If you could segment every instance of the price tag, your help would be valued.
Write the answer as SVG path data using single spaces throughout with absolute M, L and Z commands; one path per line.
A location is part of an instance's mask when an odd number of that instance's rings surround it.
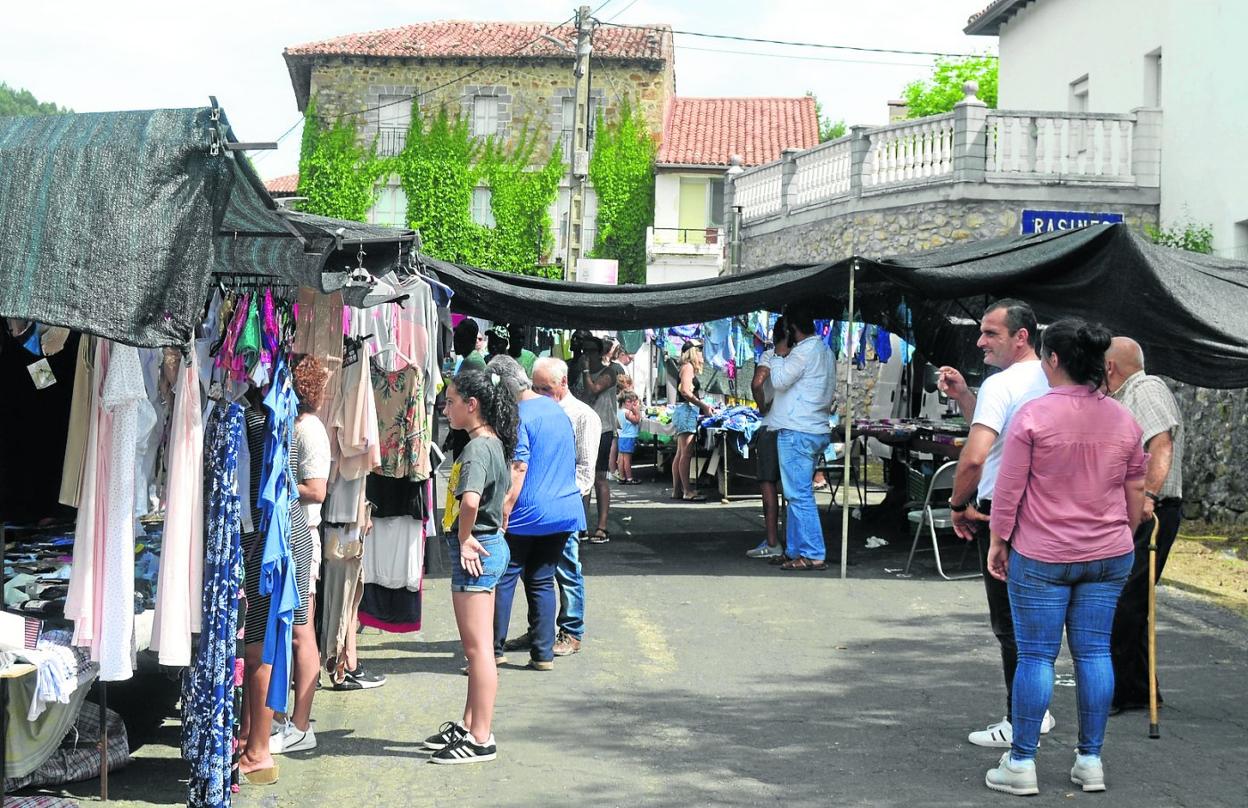
M 28 370 L 36 388 L 42 390 L 54 385 L 57 381 L 46 357 L 28 365 Z

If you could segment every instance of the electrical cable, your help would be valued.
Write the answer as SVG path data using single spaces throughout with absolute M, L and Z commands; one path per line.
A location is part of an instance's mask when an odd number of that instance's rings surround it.
M 615 27 L 665 32 L 669 31 L 674 34 L 754 43 L 853 51 L 858 52 L 961 58 L 999 58 L 992 54 L 976 54 L 930 51 L 867 47 L 769 39 L 674 29 L 652 26 L 603 22 L 599 24 Z
M 762 52 L 700 47 L 682 45 L 681 50 L 729 54 L 800 60 L 809 60 L 831 62 L 890 66 L 913 67 L 931 67 L 931 62 L 922 63 L 828 57 L 812 56 L 806 56 L 794 54 L 762 53 Z
M 622 15 L 638 2 L 638 0 L 631 0 L 624 8 L 619 11 L 615 13 L 605 22 L 608 23 Z M 593 12 L 597 14 L 597 11 Z

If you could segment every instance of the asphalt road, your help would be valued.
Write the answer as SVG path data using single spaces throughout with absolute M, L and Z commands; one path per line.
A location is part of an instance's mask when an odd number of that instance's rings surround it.
M 322 691 L 315 702 L 319 749 L 282 758 L 280 783 L 270 788 L 245 786 L 234 804 L 245 806 L 481 805 L 514 806 L 995 805 L 1019 799 L 987 791 L 982 777 L 1001 752 L 968 745 L 965 734 L 1001 718 L 1004 689 L 980 581 L 945 582 L 926 566 L 908 580 L 886 571 L 902 566 L 909 543 L 895 523 L 854 524 L 848 581 L 832 573 L 785 573 L 743 554 L 760 536 L 761 518 L 754 503 L 683 505 L 666 502 L 656 484 L 617 490 L 610 544 L 583 547 L 588 592 L 586 640 L 582 654 L 557 660 L 553 673 L 523 670 L 523 652 L 502 670 L 496 720 L 499 760 L 474 767 L 427 766 L 418 741 L 461 711 L 466 685 L 440 556 L 427 585 L 425 629 L 419 637 L 367 634 L 362 643 L 366 664 L 390 677 L 383 689 L 345 694 Z M 1248 622 L 1164 587 L 1160 599 L 1160 669 L 1165 702 L 1161 740 L 1149 740 L 1144 712 L 1111 718 L 1104 754 L 1109 792 L 1084 795 L 1067 781 L 1076 736 L 1074 670 L 1063 653 L 1052 710 L 1059 723 L 1043 742 L 1038 762 L 1041 793 L 1027 805 L 1248 806 Z M 177 759 L 176 724 L 169 724 L 165 741 L 140 748 L 133 766 L 112 776 L 112 796 L 118 805 L 169 805 L 184 800 L 185 765 Z M 865 550 L 868 534 L 889 538 L 886 548 Z M 523 632 L 523 599 L 518 599 L 512 633 Z M 91 780 L 71 792 L 88 799 L 97 785 Z M 839 516 L 827 528 L 839 536 Z

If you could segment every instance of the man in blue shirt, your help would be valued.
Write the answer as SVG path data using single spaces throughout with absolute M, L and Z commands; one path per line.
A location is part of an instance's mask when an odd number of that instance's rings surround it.
M 835 356 L 815 333 L 813 313 L 806 307 L 789 307 L 784 314 L 789 338 L 767 362 L 775 396 L 769 416 L 771 428 L 776 430 L 782 486 L 786 500 L 786 560 L 780 568 L 787 571 L 827 570 L 825 544 L 813 487 L 814 471 L 830 440 L 830 416 L 833 404 L 836 379 Z
M 511 487 L 504 505 L 504 529 L 512 559 L 495 591 L 495 657 L 502 660 L 517 580 L 523 575 L 528 602 L 531 644 L 529 667 L 544 671 L 553 669 L 557 599 L 555 593 L 555 571 L 568 540 L 585 527 L 585 515 L 576 479 L 576 445 L 572 421 L 556 401 L 533 391 L 529 380 L 516 360 L 506 355 L 493 358 L 486 369 L 506 385 L 518 402 L 520 420 L 517 445 L 512 461 Z

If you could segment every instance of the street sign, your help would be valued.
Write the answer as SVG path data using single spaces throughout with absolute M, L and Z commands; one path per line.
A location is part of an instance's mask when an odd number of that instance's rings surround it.
M 1021 233 L 1025 235 L 1031 234 L 1071 230 L 1102 223 L 1123 223 L 1124 213 L 1103 213 L 1076 211 L 1060 211 L 1023 209 L 1021 219 Z

